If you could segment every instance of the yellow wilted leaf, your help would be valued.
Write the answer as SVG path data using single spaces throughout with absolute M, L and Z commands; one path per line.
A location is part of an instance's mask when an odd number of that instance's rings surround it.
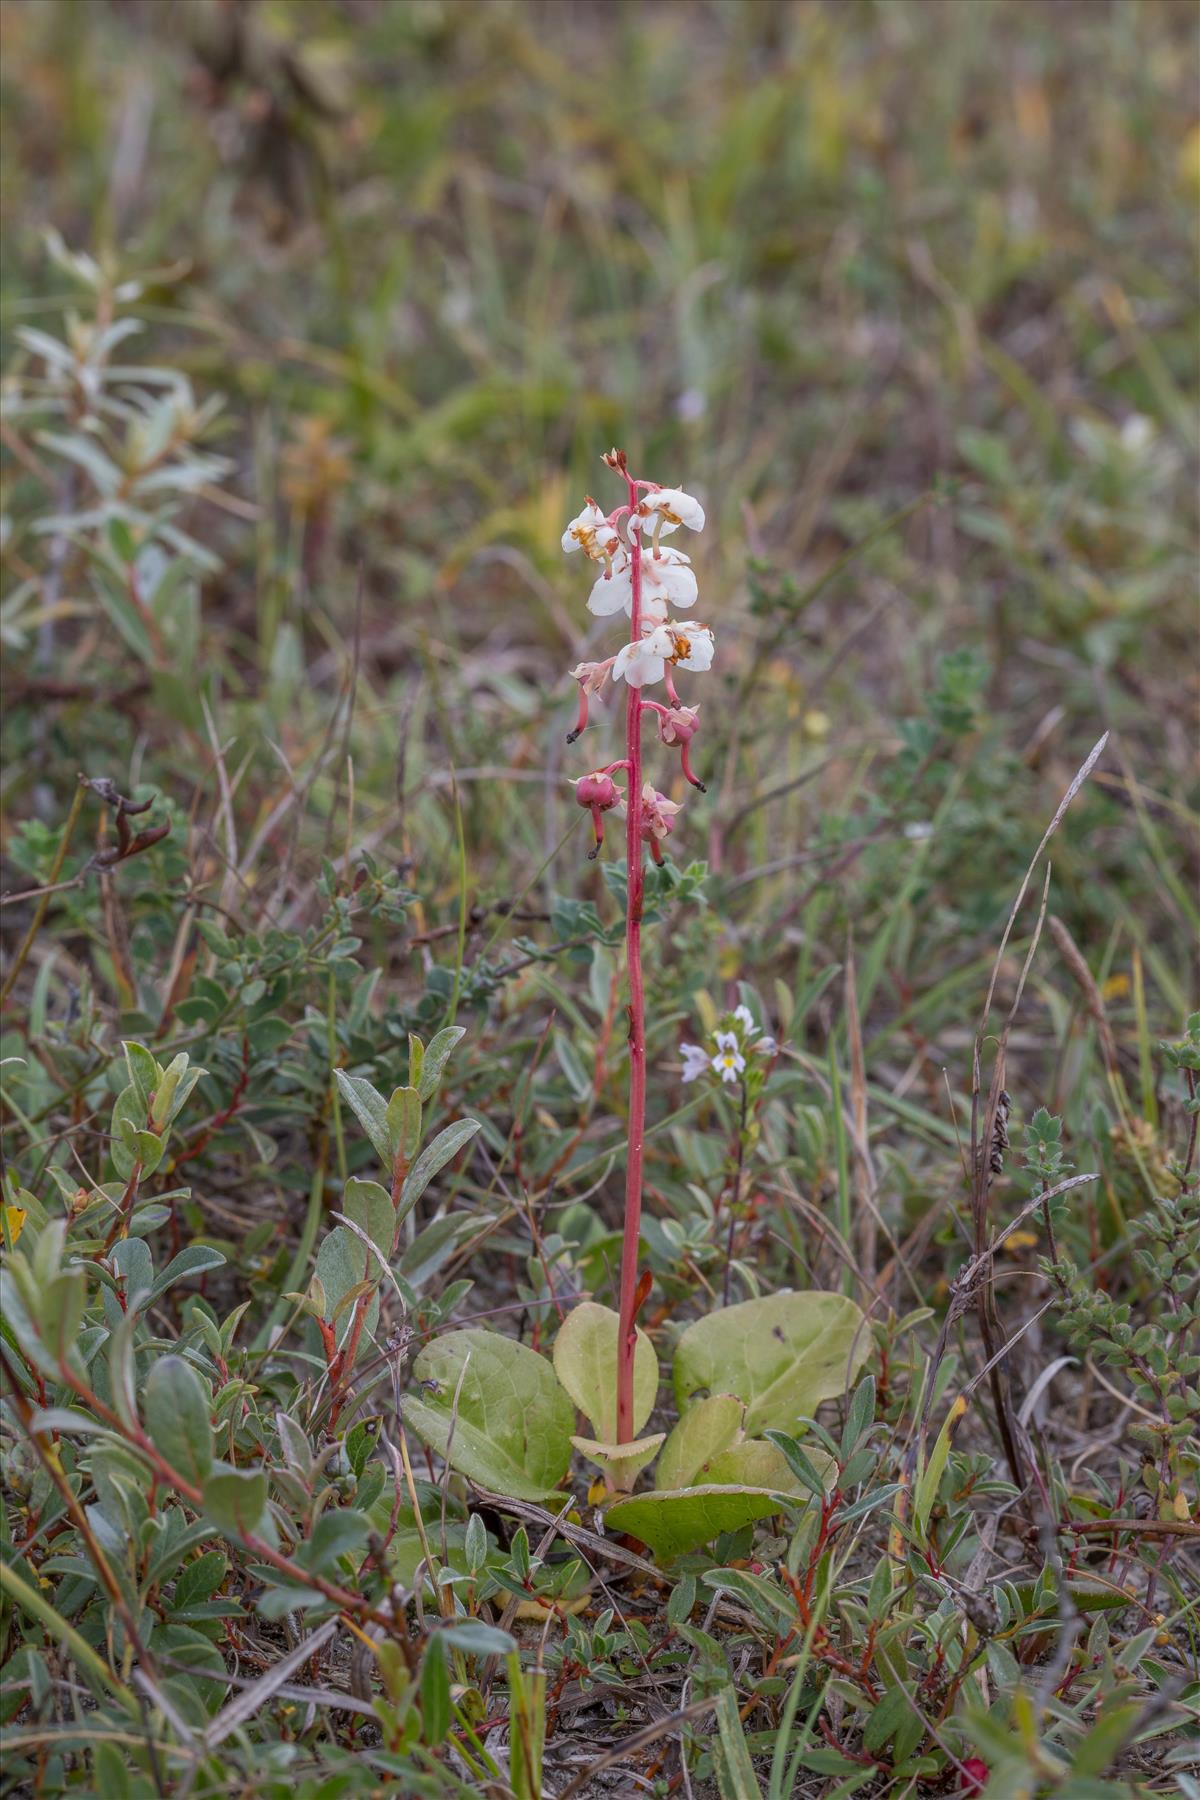
M 1101 985 L 1101 997 L 1106 1001 L 1123 997 L 1129 992 L 1131 982 L 1127 974 L 1119 973 L 1111 976 Z
M 1037 1234 L 1027 1231 L 1018 1230 L 1010 1233 L 1004 1243 L 1009 1250 L 1035 1247 L 1039 1241 Z
M 552 1603 L 547 1603 L 537 1599 L 528 1599 L 519 1602 L 516 1608 L 515 1617 L 520 1620 L 540 1622 L 553 1614 L 565 1613 L 576 1616 L 585 1612 L 590 1604 L 590 1596 L 585 1594 L 575 1598 L 557 1600 Z
M 8 1205 L 3 1208 L 5 1229 L 11 1243 L 15 1245 L 20 1236 L 28 1215 L 26 1211 L 14 1205 Z
M 1182 1489 L 1178 1489 L 1174 1497 L 1172 1507 L 1174 1517 L 1181 1522 L 1187 1522 L 1190 1518 L 1190 1512 L 1186 1496 Z

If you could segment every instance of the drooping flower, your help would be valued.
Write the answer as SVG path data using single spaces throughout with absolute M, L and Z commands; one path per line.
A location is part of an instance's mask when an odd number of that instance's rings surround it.
M 567 743 L 573 743 L 587 727 L 589 720 L 589 696 L 600 693 L 611 672 L 613 659 L 602 662 L 582 662 L 570 671 L 571 678 L 580 683 L 580 705 L 579 718 L 576 728 L 567 734 Z
M 574 782 L 577 803 L 591 812 L 595 842 L 594 848 L 589 854 L 589 860 L 594 860 L 603 845 L 603 813 L 619 806 L 623 800 L 623 795 L 607 770 L 596 770 Z
M 703 529 L 705 522 L 705 513 L 699 502 L 692 496 L 677 488 L 660 488 L 642 495 L 637 508 L 637 516 L 653 526 L 657 536 L 665 535 L 681 525 L 696 531 Z
M 619 535 L 596 503 L 589 497 L 583 510 L 568 525 L 562 536 L 562 548 L 567 554 L 582 549 L 589 559 L 600 562 L 607 561 L 620 547 Z
M 710 1066 L 710 1058 L 708 1052 L 701 1046 L 685 1043 L 679 1047 L 684 1060 L 681 1081 L 688 1084 L 706 1073 Z
M 672 608 L 686 609 L 695 604 L 698 593 L 696 578 L 685 555 L 668 547 L 654 555 L 644 554 L 641 564 L 641 622 L 664 623 Z M 607 616 L 623 610 L 628 616 L 632 611 L 632 590 L 631 559 L 623 550 L 608 571 L 596 580 L 587 603 L 590 611 L 597 616 Z
M 735 1085 L 745 1068 L 745 1059 L 741 1052 L 736 1034 L 731 1032 L 718 1032 L 713 1036 L 717 1047 L 717 1053 L 711 1060 L 711 1066 L 720 1076 L 722 1081 L 728 1085 Z
M 673 621 L 650 627 L 640 642 L 626 645 L 614 658 L 613 673 L 615 680 L 623 677 L 631 685 L 639 687 L 662 680 L 668 666 L 701 673 L 711 667 L 714 653 L 714 638 L 711 628 L 697 623 Z
M 746 1005 L 742 1003 L 734 1009 L 733 1016 L 742 1026 L 747 1037 L 753 1037 L 758 1035 L 759 1029 Z
M 644 838 L 665 839 L 673 828 L 674 818 L 681 810 L 681 805 L 670 800 L 654 788 L 652 782 L 646 781 L 643 786 L 642 834 Z
M 679 745 L 681 771 L 692 786 L 703 792 L 707 791 L 706 786 L 693 773 L 690 762 L 690 748 L 691 740 L 699 729 L 698 709 L 679 705 L 664 707 L 655 702 L 646 702 L 658 712 L 659 720 L 660 740 L 667 745 Z
M 616 655 L 613 665 L 613 679 L 624 678 L 630 686 L 637 688 L 662 679 L 665 667 L 662 656 L 656 653 L 649 640 L 657 627 L 650 627 L 640 642 L 627 644 Z
M 660 740 L 668 745 L 686 745 L 699 729 L 698 708 L 680 707 L 660 708 Z
M 651 782 L 647 781 L 643 784 L 640 823 L 640 836 L 649 846 L 652 859 L 661 866 L 662 860 L 660 845 L 673 830 L 675 817 L 681 810 L 680 804 L 673 802 L 654 788 Z

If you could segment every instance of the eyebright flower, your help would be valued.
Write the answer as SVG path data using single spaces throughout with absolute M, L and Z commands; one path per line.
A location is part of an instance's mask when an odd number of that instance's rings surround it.
M 597 770 L 575 781 L 577 803 L 591 811 L 595 841 L 595 846 L 589 854 L 590 861 L 598 855 L 603 843 L 603 813 L 620 805 L 624 798 L 607 770 Z
M 701 1046 L 684 1043 L 680 1047 L 684 1061 L 681 1079 L 685 1083 L 690 1083 L 706 1073 L 710 1066 L 710 1058 L 708 1052 Z
M 597 504 L 589 497 L 583 510 L 568 525 L 562 536 L 562 549 L 568 554 L 581 548 L 592 561 L 607 561 L 620 547 L 619 536 Z
M 653 525 L 657 535 L 665 535 L 682 525 L 696 531 L 703 529 L 705 522 L 704 510 L 698 501 L 682 490 L 675 488 L 660 488 L 644 495 L 637 506 L 637 516 L 648 525 Z
M 747 1006 L 741 1004 L 733 1010 L 732 1016 L 740 1028 L 742 1043 L 745 1049 L 774 1056 L 777 1048 L 776 1042 L 772 1037 L 763 1035 Z
M 722 1081 L 729 1085 L 735 1085 L 745 1068 L 745 1059 L 741 1052 L 736 1034 L 732 1033 L 719 1032 L 713 1037 L 717 1047 L 717 1053 L 711 1060 L 711 1066 L 720 1076 Z

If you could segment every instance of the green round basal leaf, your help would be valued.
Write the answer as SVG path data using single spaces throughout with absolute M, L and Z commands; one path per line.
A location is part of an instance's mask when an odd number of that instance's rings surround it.
M 665 1433 L 659 1433 L 622 1445 L 606 1444 L 578 1435 L 572 1437 L 572 1444 L 581 1454 L 604 1469 L 617 1489 L 625 1492 L 632 1487 L 635 1477 L 654 1457 L 665 1440 Z
M 607 1531 L 626 1533 L 640 1540 L 660 1559 L 669 1560 L 707 1544 L 720 1535 L 781 1511 L 785 1497 L 771 1490 L 741 1486 L 700 1485 L 685 1491 L 658 1491 L 639 1494 L 613 1504 L 604 1514 Z
M 775 1444 L 763 1439 L 744 1439 L 714 1456 L 701 1472 L 705 1481 L 714 1484 L 767 1488 L 790 1495 L 806 1494 L 810 1491 L 804 1488 Z M 831 1458 L 805 1443 L 805 1452 L 829 1485 L 834 1466 Z
M 597 1442 L 613 1445 L 617 1438 L 617 1351 L 619 1320 L 616 1311 L 587 1300 L 573 1309 L 559 1330 L 553 1349 L 554 1368 L 561 1384 L 592 1425 Z M 634 1360 L 633 1433 L 640 1431 L 652 1411 L 657 1395 L 659 1376 L 657 1357 L 646 1334 L 638 1329 Z
M 745 1407 L 741 1400 L 730 1394 L 712 1394 L 688 1407 L 671 1430 L 655 1471 L 655 1485 L 659 1490 L 672 1491 L 689 1487 L 713 1457 L 731 1447 L 740 1437 Z
M 512 1498 L 538 1501 L 553 1493 L 567 1472 L 575 1413 L 549 1362 L 530 1349 L 498 1334 L 478 1328 L 454 1331 L 435 1339 L 420 1352 L 413 1366 L 414 1385 L 403 1403 L 404 1418 L 425 1443 L 478 1485 Z
M 870 1348 L 869 1331 L 862 1312 L 850 1298 L 830 1292 L 812 1291 L 767 1296 L 727 1307 L 696 1322 L 685 1331 L 676 1350 L 673 1374 L 674 1392 L 682 1415 L 699 1392 L 732 1393 L 745 1402 L 744 1431 L 752 1437 L 771 1427 L 793 1432 L 800 1417 L 812 1417 L 821 1401 L 842 1393 L 852 1383 Z

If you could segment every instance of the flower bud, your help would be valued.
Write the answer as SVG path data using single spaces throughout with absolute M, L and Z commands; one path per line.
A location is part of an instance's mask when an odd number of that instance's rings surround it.
M 591 812 L 595 842 L 587 859 L 594 860 L 598 855 L 603 843 L 603 814 L 621 804 L 624 797 L 609 773 L 603 771 L 595 771 L 575 781 L 577 803 Z
M 687 744 L 699 729 L 698 709 L 692 709 L 685 706 L 665 708 L 659 716 L 661 742 L 668 745 Z
M 620 803 L 622 796 L 611 776 L 603 772 L 597 771 L 575 781 L 577 803 L 588 808 L 595 807 L 602 811 L 610 810 Z

